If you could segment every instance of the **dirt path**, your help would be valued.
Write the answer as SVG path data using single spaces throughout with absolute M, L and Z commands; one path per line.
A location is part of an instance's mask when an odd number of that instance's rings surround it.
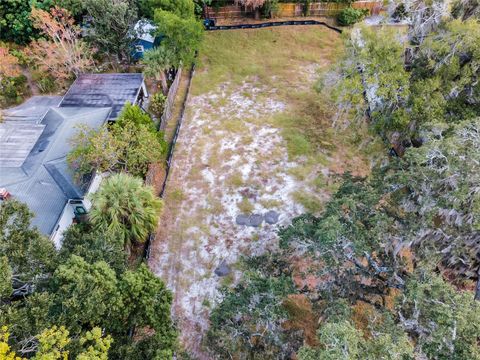
M 242 255 L 259 254 L 277 249 L 278 244 L 277 231 L 280 226 L 288 224 L 292 218 L 306 211 L 319 212 L 330 195 L 333 175 L 348 169 L 361 174 L 368 168 L 362 158 L 349 148 L 339 146 L 337 150 L 329 141 L 329 112 L 323 109 L 313 88 L 319 72 L 330 65 L 331 53 L 339 43 L 338 36 L 321 29 L 314 30 L 319 47 L 304 45 L 306 30 L 275 29 L 269 32 L 251 33 L 258 47 L 245 50 L 252 52 L 252 56 L 245 55 L 244 63 L 232 66 L 233 70 L 221 68 L 224 64 L 219 61 L 217 67 L 204 58 L 195 77 L 183 124 L 178 140 L 165 199 L 165 210 L 152 250 L 149 265 L 164 280 L 175 295 L 172 311 L 181 332 L 181 342 L 189 352 L 199 359 L 209 359 L 202 348 L 202 339 L 209 326 L 208 317 L 212 308 L 219 300 L 221 286 L 234 284 L 241 274 L 235 265 Z M 263 223 L 257 227 L 237 225 L 237 216 L 253 214 L 263 215 L 273 210 L 280 216 L 276 224 Z M 278 39 L 290 37 L 299 51 L 293 52 L 275 43 Z M 216 276 L 215 270 L 224 260 L 232 271 L 227 277 Z M 232 35 L 209 35 L 209 40 L 223 46 L 224 36 L 238 36 Z M 253 59 L 254 55 L 258 56 L 250 74 L 245 73 Z M 223 61 L 229 63 L 238 58 L 238 51 Z M 223 72 L 215 84 L 212 75 L 218 76 L 219 67 Z M 264 60 L 269 55 L 275 67 Z M 229 77 L 231 81 L 219 81 Z
M 31 96 L 36 96 L 41 94 L 40 90 L 39 89 L 35 83 L 32 78 L 31 72 L 28 69 L 22 68 L 22 74 L 26 77 L 27 81 L 31 94 Z

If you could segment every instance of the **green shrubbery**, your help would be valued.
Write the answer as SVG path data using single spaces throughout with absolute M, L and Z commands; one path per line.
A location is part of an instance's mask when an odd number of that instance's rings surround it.
M 166 143 L 163 138 L 163 133 L 157 131 L 154 123 L 148 114 L 144 113 L 138 106 L 127 104 L 114 125 L 103 125 L 99 130 L 86 127 L 81 127 L 76 135 L 71 139 L 72 149 L 67 158 L 70 165 L 75 172 L 77 179 L 81 181 L 95 170 L 102 172 L 125 172 L 138 177 L 145 177 L 150 164 L 161 161 L 166 151 Z
M 339 24 L 343 26 L 347 26 L 352 25 L 358 22 L 362 19 L 368 14 L 368 10 L 366 9 L 355 9 L 351 7 L 350 7 L 343 9 L 337 16 L 337 20 Z
M 165 107 L 166 99 L 167 99 L 165 95 L 160 91 L 151 96 L 152 97 L 149 105 L 149 109 L 155 116 L 160 117 L 163 113 Z
M 32 78 L 35 82 L 37 86 L 42 94 L 46 94 L 55 92 L 57 89 L 57 85 L 54 77 L 51 75 L 47 73 L 40 71 L 33 71 L 32 74 Z
M 24 96 L 28 95 L 29 91 L 27 84 L 27 78 L 23 75 L 15 77 L 2 79 L 0 83 L 0 107 L 6 107 L 18 104 L 22 102 L 24 98 Z
M 102 228 L 98 229 L 86 224 L 72 226 L 66 233 L 61 251 L 57 252 L 52 242 L 31 225 L 32 215 L 26 205 L 11 199 L 0 204 L 0 347 L 0 358 L 5 360 L 5 351 L 17 352 L 19 356 L 40 359 L 172 359 L 176 346 L 177 333 L 170 317 L 172 295 L 163 282 L 151 272 L 144 263 L 135 268 L 127 263 L 127 257 L 120 239 Z M 122 208 L 127 212 L 125 218 L 141 220 L 136 226 L 145 225 L 144 210 L 140 213 L 134 209 L 136 202 L 131 200 L 127 207 Z M 151 190 L 137 187 L 130 197 Z M 31 350 L 24 347 L 24 343 L 33 343 Z M 142 197 L 141 206 L 151 202 Z M 133 179 L 133 183 L 142 186 L 140 181 Z M 103 195 L 109 190 L 102 186 Z M 131 218 L 128 211 L 136 211 Z

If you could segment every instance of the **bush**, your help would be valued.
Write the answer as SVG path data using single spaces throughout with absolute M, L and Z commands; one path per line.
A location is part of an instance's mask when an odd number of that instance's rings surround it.
M 278 4 L 278 0 L 266 0 L 262 8 L 262 13 L 263 17 L 268 18 L 274 18 L 279 8 Z
M 163 93 L 159 91 L 153 95 L 152 96 L 149 106 L 149 109 L 155 116 L 160 117 L 163 113 L 165 106 L 166 101 L 166 97 Z
M 29 91 L 27 79 L 24 75 L 21 75 L 17 77 L 6 78 L 2 79 L 0 83 L 0 107 L 7 107 L 13 105 L 19 104 L 23 101 L 24 97 L 29 95 Z
M 399 4 L 395 9 L 394 14 L 393 12 L 392 17 L 395 21 L 399 21 L 403 20 L 408 16 L 407 11 L 404 4 L 402 3 L 403 4 Z
M 57 85 L 54 78 L 50 75 L 45 73 L 41 73 L 35 72 L 32 77 L 36 83 L 37 86 L 42 94 L 52 93 L 56 91 L 57 89 Z
M 347 26 L 352 25 L 364 18 L 364 16 L 368 14 L 368 10 L 366 9 L 355 9 L 351 7 L 349 7 L 344 9 L 338 14 L 337 19 L 338 23 L 343 26 Z

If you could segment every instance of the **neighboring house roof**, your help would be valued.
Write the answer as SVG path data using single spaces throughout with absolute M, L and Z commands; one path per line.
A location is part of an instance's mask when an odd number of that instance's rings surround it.
M 3 110 L 2 114 L 4 119 L 13 121 L 16 120 L 20 120 L 23 122 L 30 121 L 38 123 L 48 110 L 50 107 L 54 107 L 58 106 L 62 99 L 62 96 L 32 96 L 28 100 L 17 106 Z
M 69 107 L 99 107 L 97 108 L 111 107 L 112 110 L 108 118 L 110 120 L 115 120 L 118 116 L 127 101 L 133 104 L 136 103 L 144 81 L 143 75 L 139 73 L 129 74 L 83 74 L 78 77 L 67 92 L 59 106 L 62 108 Z
M 45 127 L 44 125 L 27 123 L 6 123 L 0 124 L 0 166 L 3 170 L 4 167 L 20 167 L 22 165 L 39 138 Z
M 37 226 L 42 233 L 50 236 L 65 206 L 66 202 L 70 199 L 82 198 L 85 193 L 85 189 L 74 182 L 72 173 L 67 164 L 66 157 L 70 150 L 69 140 L 78 130 L 78 125 L 83 124 L 93 128 L 98 128 L 107 120 L 112 110 L 112 107 L 86 108 L 73 107 L 59 108 L 53 108 L 49 109 L 39 124 L 25 123 L 21 121 L 6 121 L 0 124 L 0 138 L 2 149 L 8 148 L 0 157 L 0 188 L 5 188 L 19 201 L 26 203 L 35 216 L 32 220 L 32 225 Z M 24 143 L 22 152 L 18 153 L 14 151 L 15 147 Z M 12 138 L 12 133 L 14 137 L 13 143 L 7 140 Z M 12 156 L 13 160 L 9 160 L 8 156 Z
M 137 39 L 140 39 L 148 42 L 153 44 L 155 40 L 155 33 L 157 29 L 158 28 L 149 21 L 144 19 L 142 19 L 137 22 L 134 27 L 135 35 Z

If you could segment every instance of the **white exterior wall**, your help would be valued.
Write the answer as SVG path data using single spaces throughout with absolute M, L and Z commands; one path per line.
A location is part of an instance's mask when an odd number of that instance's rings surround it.
M 58 221 L 50 238 L 54 243 L 56 248 L 60 250 L 62 243 L 64 233 L 73 222 L 75 216 L 74 211 L 74 206 L 78 206 L 79 204 L 70 204 L 71 198 L 66 204 L 62 213 Z M 85 195 L 84 199 L 81 200 L 83 206 L 88 212 L 91 208 L 92 204 L 88 196 L 89 195 L 94 193 L 98 190 L 105 175 L 106 174 L 95 174 Z
M 106 174 L 98 173 L 99 174 L 96 173 L 92 181 L 91 182 L 89 187 L 83 200 L 84 207 L 88 211 L 86 212 L 90 211 L 92 204 L 90 200 L 88 195 L 95 193 L 99 188 L 101 184 L 101 183 L 106 176 Z
M 72 223 L 73 222 L 74 214 L 73 208 L 68 201 L 58 221 L 50 238 L 54 243 L 56 248 L 60 250 L 63 238 L 63 234 Z

